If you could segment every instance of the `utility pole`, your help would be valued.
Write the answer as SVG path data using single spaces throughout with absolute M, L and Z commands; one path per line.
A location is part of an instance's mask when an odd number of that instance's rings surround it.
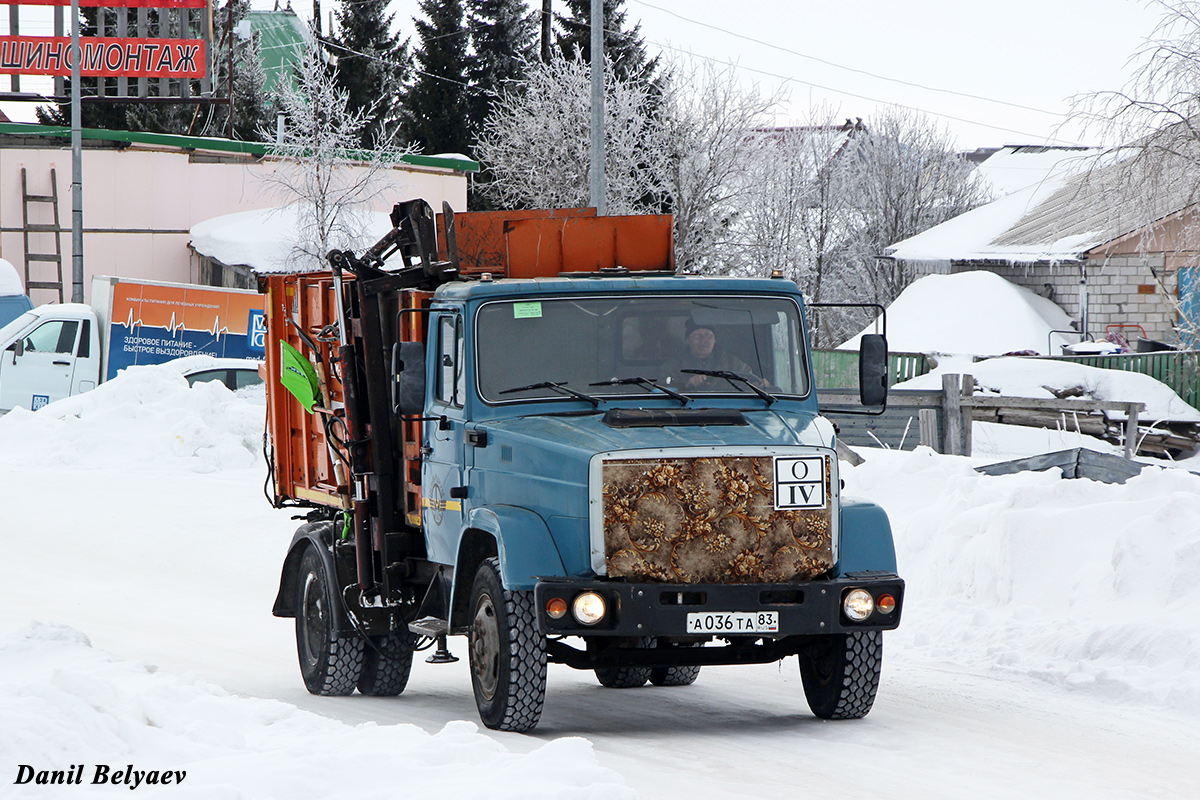
M 81 67 L 82 53 L 80 45 L 79 14 L 79 0 L 71 0 L 71 131 L 72 167 L 72 302 L 84 303 L 84 289 L 82 203 L 81 93 Z
M 596 210 L 598 216 L 606 215 L 605 153 L 604 120 L 604 62 L 603 39 L 603 0 L 591 0 L 590 28 L 591 42 L 591 82 L 590 203 Z
M 549 62 L 551 55 L 551 38 L 552 30 L 551 26 L 552 16 L 552 0 L 542 0 L 541 33 L 541 59 L 543 63 Z

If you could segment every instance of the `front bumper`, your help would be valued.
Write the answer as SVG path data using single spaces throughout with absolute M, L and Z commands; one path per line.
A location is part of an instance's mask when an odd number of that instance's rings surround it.
M 854 573 L 837 579 L 781 584 L 670 584 L 628 583 L 617 581 L 552 579 L 539 581 L 534 590 L 540 633 L 555 636 L 675 637 L 689 636 L 687 614 L 699 613 L 748 612 L 778 612 L 778 632 L 744 634 L 758 638 L 779 638 L 787 636 L 844 633 L 860 630 L 892 630 L 899 625 L 903 604 L 904 581 L 892 573 Z M 861 587 L 876 597 L 890 593 L 896 605 L 888 614 L 876 611 L 863 622 L 852 622 L 842 611 L 842 600 L 847 592 Z M 604 597 L 608 612 L 597 624 L 589 626 L 577 622 L 570 609 L 576 596 L 591 591 Z M 547 603 L 558 597 L 566 601 L 568 611 L 561 619 L 552 619 L 547 612 Z M 708 634 L 727 638 L 728 633 L 716 632 Z

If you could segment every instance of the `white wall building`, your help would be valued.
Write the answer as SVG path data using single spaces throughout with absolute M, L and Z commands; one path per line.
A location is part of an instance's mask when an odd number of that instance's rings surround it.
M 191 227 L 205 220 L 238 212 L 279 206 L 289 202 L 271 193 L 263 179 L 277 168 L 262 144 L 158 134 L 85 130 L 82 171 L 84 293 L 89 293 L 93 274 L 177 282 L 197 281 L 195 259 L 189 248 Z M 26 277 L 26 239 L 30 254 L 55 254 L 55 234 L 27 228 L 54 223 L 53 203 L 25 201 L 25 194 L 46 197 L 56 192 L 64 300 L 72 299 L 71 227 L 72 221 L 71 177 L 72 161 L 66 129 L 0 122 L 0 256 L 15 265 L 24 285 Z M 445 200 L 457 211 L 466 210 L 467 175 L 479 166 L 463 158 L 406 156 L 400 166 L 384 174 L 385 188 L 377 196 L 370 210 L 384 212 L 403 199 L 424 198 L 437 210 Z M 57 281 L 57 266 L 51 261 L 34 261 L 29 264 L 30 283 Z M 36 287 L 28 292 L 35 304 L 59 301 L 58 291 Z

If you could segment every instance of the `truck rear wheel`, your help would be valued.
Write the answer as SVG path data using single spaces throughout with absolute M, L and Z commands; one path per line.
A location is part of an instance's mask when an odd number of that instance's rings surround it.
M 473 616 L 469 637 L 469 656 L 474 694 L 481 719 L 488 728 L 505 731 L 524 732 L 533 729 L 540 719 L 546 691 L 547 658 L 545 638 L 538 630 L 532 593 L 504 590 L 500 575 L 498 558 L 489 558 L 477 570 L 472 590 L 471 607 Z
M 336 696 L 352 694 L 359 680 L 363 667 L 363 641 L 359 636 L 340 638 L 335 635 L 333 615 L 336 588 L 326 570 L 325 563 L 314 547 L 308 547 L 301 559 L 296 591 L 296 638 L 300 667 L 308 692 L 318 695 Z
M 701 669 L 699 665 L 689 666 L 657 667 L 650 670 L 649 680 L 653 685 L 668 687 L 691 685 L 696 681 Z M 703 646 L 699 643 L 676 645 L 684 647 L 694 647 Z
M 645 667 L 619 666 L 617 667 L 597 667 L 594 671 L 600 684 L 607 688 L 627 689 L 641 687 L 651 679 L 652 672 L 651 668 Z M 634 641 L 632 646 L 642 649 L 653 647 L 655 641 L 647 636 Z
M 880 679 L 882 659 L 882 633 L 878 631 L 861 631 L 848 634 L 827 635 L 815 638 L 798 654 L 799 666 L 806 698 L 811 709 L 816 716 L 826 719 L 856 719 L 864 717 L 872 708 Z
M 392 633 L 386 636 L 372 637 L 364 647 L 362 672 L 357 684 L 358 689 L 362 694 L 372 696 L 396 696 L 402 693 L 406 687 L 410 676 L 413 660 L 413 638 L 411 634 Z

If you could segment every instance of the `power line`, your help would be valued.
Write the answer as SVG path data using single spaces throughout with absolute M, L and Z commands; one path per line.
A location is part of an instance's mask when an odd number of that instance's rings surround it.
M 684 21 L 713 30 L 747 41 L 839 69 L 898 84 L 933 92 L 943 93 L 1058 117 L 1063 114 L 1035 107 L 955 90 L 942 88 L 882 75 L 865 70 L 837 63 L 759 39 L 741 34 L 709 23 L 689 18 L 643 0 L 633 0 L 635 3 L 649 7 Z
M 655 46 L 689 55 L 693 57 L 777 79 L 786 83 L 797 83 L 814 88 L 875 103 L 894 106 L 940 118 L 987 128 L 1039 140 L 1048 138 L 1053 141 L 1061 141 L 1051 137 L 955 116 L 865 95 L 812 82 L 793 77 L 751 67 L 709 56 L 699 55 L 692 51 L 682 49 L 665 43 L 654 41 Z

